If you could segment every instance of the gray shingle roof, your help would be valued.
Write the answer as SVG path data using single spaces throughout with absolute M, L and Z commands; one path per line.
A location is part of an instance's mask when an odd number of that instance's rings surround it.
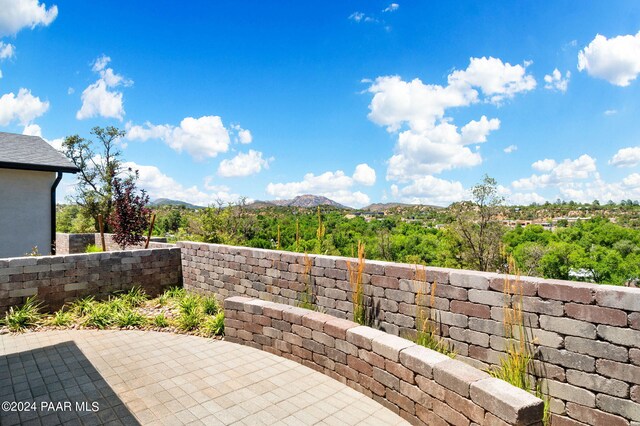
M 0 168 L 22 169 L 48 171 L 57 171 L 74 173 L 80 170 L 62 154 L 41 138 L 36 136 L 29 136 L 11 133 L 0 132 Z

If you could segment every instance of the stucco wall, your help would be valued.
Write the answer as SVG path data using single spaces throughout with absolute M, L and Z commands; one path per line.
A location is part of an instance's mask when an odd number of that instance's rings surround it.
M 51 250 L 50 219 L 50 190 L 56 176 L 55 172 L 48 172 L 4 169 L 0 169 L 0 258 L 22 256 L 32 251 L 33 246 L 37 246 L 40 254 L 50 254 Z
M 521 300 L 523 313 L 530 330 L 529 340 L 534 346 L 538 374 L 545 379 L 542 383 L 543 391 L 550 395 L 555 424 L 578 425 L 640 426 L 640 289 L 526 277 L 510 277 L 509 282 L 521 296 L 504 295 L 505 279 L 503 275 L 473 271 L 428 267 L 425 270 L 426 292 L 436 283 L 433 302 L 442 324 L 442 333 L 458 352 L 457 358 L 482 370 L 498 364 L 508 347 L 503 322 L 505 302 Z M 186 289 L 203 293 L 214 293 L 223 298 L 230 296 L 250 296 L 273 302 L 296 305 L 309 279 L 304 273 L 304 254 L 210 244 L 179 242 L 182 252 L 183 281 Z M 418 289 L 415 265 L 367 261 L 363 277 L 365 291 L 375 307 L 375 326 L 388 333 L 410 338 L 415 334 Z M 340 257 L 309 255 L 312 265 L 310 276 L 318 307 L 335 317 L 352 319 L 352 293 L 347 277 L 347 263 L 355 260 Z

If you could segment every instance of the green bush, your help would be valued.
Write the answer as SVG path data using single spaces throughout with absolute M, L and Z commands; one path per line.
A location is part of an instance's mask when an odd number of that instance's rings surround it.
M 158 327 L 160 327 L 164 328 L 169 326 L 169 321 L 166 317 L 164 313 L 162 313 L 155 316 L 152 321 L 152 324 Z
M 103 329 L 109 327 L 115 322 L 117 313 L 114 305 L 110 303 L 95 303 L 85 314 L 83 318 L 82 325 L 90 327 L 95 327 L 99 329 Z
M 30 297 L 28 297 L 24 305 L 20 307 L 11 307 L 5 316 L 4 322 L 11 331 L 20 332 L 36 325 L 42 320 L 42 314 L 40 313 L 41 303 L 37 301 L 35 296 Z
M 126 311 L 118 313 L 115 318 L 115 324 L 120 327 L 134 327 L 141 326 L 145 325 L 147 321 L 145 317 L 141 314 L 132 310 L 126 310 Z
M 70 325 L 75 319 L 74 315 L 71 311 L 67 311 L 63 308 L 54 313 L 52 317 L 50 318 L 49 323 L 54 326 L 64 327 Z
M 202 324 L 200 328 L 201 332 L 206 336 L 210 337 L 215 335 L 218 336 L 224 336 L 224 312 L 220 311 L 216 316 L 210 316 L 206 317 Z
M 218 300 L 217 300 L 214 295 L 213 297 L 206 297 L 202 298 L 202 304 L 203 310 L 206 315 L 216 315 L 220 310 L 220 306 Z
M 102 248 L 94 244 L 89 244 L 85 249 L 85 253 L 95 253 L 104 251 L 102 249 Z

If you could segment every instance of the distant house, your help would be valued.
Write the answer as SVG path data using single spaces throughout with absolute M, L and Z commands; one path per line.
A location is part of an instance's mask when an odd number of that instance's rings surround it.
M 75 173 L 79 171 L 65 156 L 56 150 L 40 137 L 0 132 L 0 258 L 22 256 L 32 251 L 33 247 L 37 247 L 40 254 L 55 254 L 55 225 L 56 189 L 62 177 L 62 172 Z

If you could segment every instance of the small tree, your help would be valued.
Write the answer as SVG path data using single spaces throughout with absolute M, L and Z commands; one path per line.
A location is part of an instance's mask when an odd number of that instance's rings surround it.
M 498 219 L 503 209 L 503 199 L 498 193 L 497 183 L 495 179 L 485 175 L 482 182 L 471 188 L 472 201 L 466 201 L 450 206 L 455 218 L 452 228 L 453 232 L 458 238 L 461 243 L 463 261 L 468 266 L 481 271 L 495 270 L 501 266 L 501 246 L 504 229 Z
M 128 246 L 138 244 L 144 240 L 144 234 L 149 226 L 149 218 L 151 211 L 146 206 L 149 201 L 149 197 L 143 189 L 138 195 L 136 188 L 135 181 L 139 175 L 136 171 L 135 175 L 124 178 L 115 177 L 112 182 L 113 194 L 113 210 L 111 214 L 108 218 L 108 222 L 113 232 L 113 239 L 123 250 Z

